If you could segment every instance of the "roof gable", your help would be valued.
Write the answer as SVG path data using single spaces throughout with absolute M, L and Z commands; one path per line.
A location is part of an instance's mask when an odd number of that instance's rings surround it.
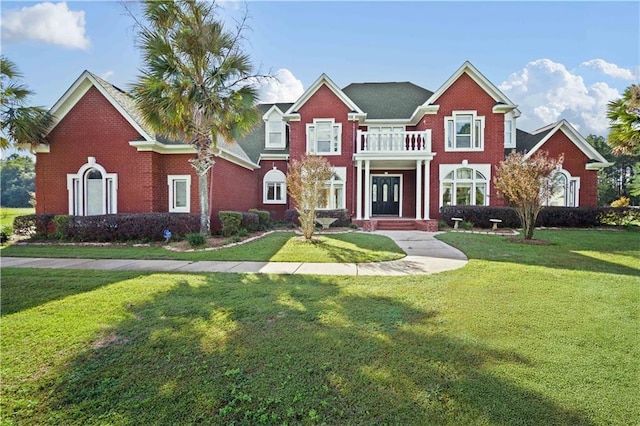
M 513 104 L 498 88 L 481 73 L 468 61 L 465 61 L 462 65 L 437 91 L 432 94 L 430 98 L 426 101 L 424 105 L 431 105 L 435 104 L 442 94 L 447 90 L 464 74 L 466 74 L 473 80 L 488 94 L 499 104 L 501 108 L 516 109 L 517 105 Z
M 606 164 L 610 164 L 594 147 L 590 145 L 574 127 L 567 121 L 564 119 L 556 123 L 549 125 L 537 130 L 530 136 L 531 140 L 536 142 L 525 155 L 525 159 L 530 157 L 537 151 L 555 134 L 559 131 L 563 132 L 572 143 L 591 160 L 598 163 Z
M 351 111 L 364 116 L 366 114 L 325 74 L 323 73 L 302 95 L 285 113 L 286 118 L 294 119 L 299 119 L 298 111 L 311 97 L 314 94 L 324 85 L 328 87 Z
M 122 90 L 114 86 L 97 76 L 85 70 L 75 81 L 71 86 L 51 108 L 50 112 L 54 118 L 53 123 L 49 131 L 53 130 L 57 125 L 78 102 L 91 87 L 95 87 L 108 101 L 131 125 L 144 139 L 150 141 L 154 140 L 153 133 L 144 123 L 144 121 L 132 98 Z

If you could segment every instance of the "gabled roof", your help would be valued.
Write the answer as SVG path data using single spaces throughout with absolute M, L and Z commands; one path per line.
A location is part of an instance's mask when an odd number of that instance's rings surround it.
M 95 87 L 120 113 L 140 134 L 146 140 L 154 140 L 154 132 L 145 124 L 141 114 L 138 109 L 133 100 L 127 93 L 92 73 L 85 70 L 62 96 L 53 106 L 49 111 L 54 117 L 54 121 L 50 130 L 54 128 L 76 104 L 91 87 Z
M 425 102 L 434 93 L 410 82 L 381 82 L 379 83 L 352 83 L 341 90 L 352 100 L 367 114 L 367 119 L 409 119 L 417 108 Z
M 567 121 L 563 119 L 558 122 L 548 125 L 535 131 L 531 134 L 518 130 L 517 134 L 517 146 L 519 151 L 521 146 L 528 150 L 525 155 L 525 159 L 530 157 L 537 151 L 555 134 L 559 131 L 563 132 L 573 144 L 585 154 L 593 164 L 599 167 L 606 167 L 611 165 L 594 147 L 590 145 L 582 135 Z M 518 140 L 521 136 L 524 136 L 522 140 Z
M 260 155 L 265 152 L 276 154 L 283 154 L 285 155 L 289 153 L 289 147 L 279 150 L 264 150 L 265 140 L 265 123 L 261 122 L 248 134 L 244 137 L 238 140 L 236 144 L 244 150 L 253 163 L 258 163 L 260 159 Z M 269 111 L 275 106 L 281 111 L 287 111 L 294 103 L 277 103 L 275 104 L 260 104 L 256 106 L 262 116 Z
M 501 108 L 507 108 L 516 109 L 517 105 L 513 104 L 498 88 L 481 73 L 468 61 L 465 61 L 459 69 L 438 89 L 431 96 L 425 103 L 425 105 L 430 105 L 435 104 L 442 94 L 456 81 L 464 74 L 466 74 L 470 77 L 499 104 Z
M 285 113 L 286 117 L 293 119 L 299 118 L 298 111 L 321 86 L 326 85 L 343 103 L 349 107 L 351 111 L 364 116 L 364 112 L 334 83 L 327 75 L 323 73 L 302 95 Z

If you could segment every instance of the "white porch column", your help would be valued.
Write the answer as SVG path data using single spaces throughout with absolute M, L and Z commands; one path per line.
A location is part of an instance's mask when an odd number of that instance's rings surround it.
M 362 217 L 362 160 L 357 160 L 356 170 L 357 174 L 356 185 L 357 186 L 356 193 L 357 200 L 356 207 L 356 219 L 361 221 Z
M 364 220 L 369 220 L 371 212 L 371 199 L 370 176 L 370 160 L 365 160 L 365 174 L 364 178 L 365 182 L 364 184 L 365 188 L 364 187 L 365 193 L 365 207 Z
M 421 210 L 422 206 L 422 164 L 423 160 L 416 160 L 416 205 L 415 203 L 416 214 L 415 216 L 417 220 L 421 220 L 422 218 Z
M 430 219 L 429 208 L 430 210 L 430 187 L 431 183 L 430 178 L 430 160 L 425 160 L 425 177 L 424 182 L 425 180 L 424 187 L 424 213 L 423 217 L 425 221 Z

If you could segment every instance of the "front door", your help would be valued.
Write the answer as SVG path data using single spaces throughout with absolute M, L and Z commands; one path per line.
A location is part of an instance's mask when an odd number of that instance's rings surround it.
M 371 189 L 372 193 L 371 199 L 372 201 L 372 215 L 399 215 L 400 197 L 400 177 L 386 176 L 373 176 Z

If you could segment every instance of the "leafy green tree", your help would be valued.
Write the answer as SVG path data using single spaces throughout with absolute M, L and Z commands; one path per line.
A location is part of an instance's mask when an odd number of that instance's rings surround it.
M 20 156 L 17 154 L 13 154 L 5 160 L 0 160 L 0 205 L 4 207 L 30 207 L 32 199 L 32 195 L 35 190 L 35 165 L 31 156 Z
M 640 155 L 640 85 L 633 84 L 626 89 L 622 98 L 609 102 L 607 109 L 607 116 L 610 121 L 610 132 L 606 142 L 612 147 L 614 154 L 623 154 Z
M 257 94 L 255 83 L 261 77 L 254 74 L 249 56 L 242 51 L 242 34 L 246 27 L 246 13 L 233 32 L 229 31 L 217 17 L 215 2 L 189 0 L 163 1 L 145 0 L 142 4 L 144 22 L 138 21 L 138 40 L 143 54 L 143 69 L 133 87 L 133 95 L 147 123 L 160 135 L 187 143 L 194 147 L 197 153 L 190 161 L 197 173 L 201 218 L 200 232 L 205 235 L 210 234 L 210 222 L 208 176 L 215 162 L 219 137 L 231 142 L 246 134 L 258 123 L 259 115 L 255 105 Z
M 494 180 L 494 186 L 515 210 L 521 222 L 526 240 L 533 239 L 536 220 L 539 213 L 543 207 L 544 201 L 552 197 L 555 191 L 557 190 L 554 177 L 558 168 L 563 162 L 562 156 L 556 159 L 549 158 L 547 153 L 543 151 L 536 152 L 532 157 L 525 159 L 523 154 L 513 150 L 498 167 Z
M 604 168 L 598 171 L 598 205 L 608 206 L 615 200 L 621 197 L 626 197 L 630 198 L 632 204 L 636 205 L 640 203 L 640 197 L 632 195 L 631 189 L 633 178 L 638 174 L 634 172 L 634 166 L 638 161 L 638 157 L 633 155 L 627 155 L 623 154 L 615 155 L 611 146 L 609 145 L 604 137 L 591 134 L 586 137 L 586 140 L 604 156 L 607 161 L 615 163 L 609 167 Z
M 0 148 L 4 149 L 9 147 L 22 148 L 26 146 L 35 146 L 42 143 L 46 143 L 46 135 L 54 120 L 47 110 L 41 107 L 26 105 L 28 97 L 34 93 L 20 82 L 22 75 L 15 64 L 4 56 L 0 56 L 0 111 L 1 123 Z

